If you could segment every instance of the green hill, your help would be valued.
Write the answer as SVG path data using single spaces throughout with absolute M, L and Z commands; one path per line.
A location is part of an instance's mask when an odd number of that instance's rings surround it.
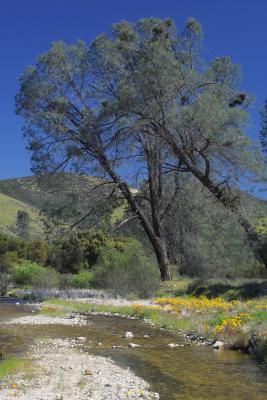
M 34 176 L 23 177 L 15 179 L 10 179 L 0 180 L 0 229 L 7 233 L 15 233 L 14 227 L 17 211 L 20 209 L 25 210 L 29 213 L 31 220 L 32 235 L 42 235 L 42 225 L 39 217 L 38 212 L 43 209 L 47 210 L 50 216 L 71 224 L 88 214 L 88 216 L 79 226 L 79 228 L 86 229 L 97 225 L 101 227 L 102 222 L 103 211 L 105 211 L 106 218 L 105 222 L 113 226 L 122 220 L 127 209 L 125 201 L 121 200 L 115 203 L 112 199 L 105 200 L 111 193 L 114 187 L 111 183 L 92 176 L 83 176 L 72 173 L 67 173 L 60 175 L 41 179 Z M 249 194 L 240 191 L 238 194 L 241 199 L 241 206 L 247 216 L 255 225 L 261 234 L 267 234 L 267 202 L 259 199 Z
M 88 177 L 70 173 L 64 174 L 41 179 L 33 176 L 13 179 L 0 180 L 0 193 L 25 204 L 39 211 L 46 210 L 52 218 L 72 224 L 84 216 L 88 215 L 86 219 L 78 226 L 83 230 L 96 225 L 101 225 L 103 212 L 107 215 L 106 220 L 112 225 L 123 216 L 125 206 L 121 206 L 121 202 L 115 203 L 109 196 L 114 189 L 114 185 L 107 181 L 102 180 L 92 176 Z M 1 213 L 5 214 L 4 209 Z
M 22 210 L 27 212 L 30 218 L 30 233 L 33 238 L 42 237 L 43 233 L 42 223 L 40 221 L 39 214 L 38 210 L 30 205 L 8 196 L 0 192 L 0 232 L 11 235 L 16 235 L 16 219 L 18 211 Z

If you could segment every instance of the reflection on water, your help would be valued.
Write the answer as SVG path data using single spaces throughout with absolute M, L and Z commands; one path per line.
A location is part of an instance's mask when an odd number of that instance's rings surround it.
M 80 336 L 86 336 L 85 350 L 93 354 L 108 356 L 124 367 L 130 367 L 135 373 L 148 381 L 154 390 L 160 393 L 162 400 L 214 400 L 267 400 L 267 370 L 264 366 L 260 367 L 252 358 L 238 352 L 222 351 L 215 351 L 211 348 L 206 346 L 186 347 L 180 347 L 172 350 L 167 348 L 167 344 L 171 342 L 183 342 L 183 338 L 152 328 L 138 321 L 125 319 L 120 317 L 90 316 L 89 318 L 93 323 L 85 327 L 40 326 L 0 327 L 0 348 L 4 349 L 6 354 L 17 354 L 23 351 L 38 338 L 56 337 L 69 338 Z M 0 305 L 0 321 L 9 316 L 16 316 L 31 312 L 27 307 L 13 306 Z M 133 342 L 141 344 L 142 348 L 129 349 L 127 345 L 128 341 L 122 337 L 125 331 L 131 330 L 134 334 Z M 112 348 L 112 345 L 122 345 L 122 348 Z M 148 334 L 150 338 L 144 339 L 143 334 Z M 97 346 L 98 342 L 102 342 L 102 346 Z

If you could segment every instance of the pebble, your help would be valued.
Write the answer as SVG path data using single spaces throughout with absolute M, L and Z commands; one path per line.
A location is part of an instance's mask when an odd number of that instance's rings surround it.
M 133 338 L 134 336 L 132 332 L 128 331 L 126 333 L 125 331 L 124 338 Z
M 88 367 L 84 372 L 85 375 L 93 375 L 93 373 Z
M 131 348 L 136 348 L 141 347 L 139 344 L 131 343 L 130 342 L 128 346 Z
M 32 347 L 31 354 L 32 359 L 36 367 L 36 372 L 34 376 L 34 384 L 23 375 L 17 375 L 10 380 L 5 382 L 1 381 L 0 396 L 0 400 L 6 400 L 10 395 L 10 388 L 14 378 L 18 388 L 12 394 L 17 400 L 58 399 L 80 400 L 84 399 L 105 400 L 103 399 L 114 400 L 129 398 L 129 389 L 131 392 L 131 398 L 135 399 L 140 398 L 140 392 L 143 400 L 150 400 L 159 398 L 158 394 L 149 391 L 149 384 L 142 379 L 136 376 L 128 369 L 122 369 L 109 359 L 78 352 L 77 345 L 73 345 L 71 341 L 66 339 L 50 339 L 49 342 L 39 342 Z M 59 380 L 65 384 L 59 388 Z M 82 385 L 76 387 L 80 381 Z
M 179 344 L 175 343 L 172 343 L 168 344 L 169 349 L 170 348 L 174 348 L 179 347 Z

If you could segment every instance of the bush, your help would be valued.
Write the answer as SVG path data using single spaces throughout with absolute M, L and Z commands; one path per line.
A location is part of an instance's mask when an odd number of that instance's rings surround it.
M 61 290 L 65 290 L 70 288 L 72 285 L 72 274 L 61 274 L 60 277 L 59 287 Z
M 72 236 L 66 239 L 55 241 L 49 249 L 48 262 L 51 265 L 61 273 L 77 273 L 83 269 L 88 268 L 96 263 L 100 252 L 108 240 L 106 235 L 100 231 L 92 232 L 85 232 L 74 233 Z
M 23 286 L 32 286 L 35 288 L 43 289 L 54 288 L 59 286 L 60 279 L 60 275 L 52 268 L 48 267 L 44 267 L 34 262 L 28 261 L 23 261 L 13 267 L 12 271 L 13 279 L 16 285 Z
M 115 290 L 119 294 L 124 295 L 127 293 L 133 293 L 141 297 L 148 297 L 153 295 L 159 287 L 160 281 L 160 276 L 158 268 L 152 260 L 145 253 L 141 243 L 131 238 L 125 245 L 122 251 L 116 249 L 112 246 L 108 245 L 103 250 L 100 255 L 99 261 L 94 270 L 95 270 L 94 285 L 101 288 L 106 288 Z
M 33 284 L 33 282 L 34 278 L 40 274 L 42 270 L 45 267 L 43 267 L 38 264 L 34 262 L 24 260 L 19 263 L 14 265 L 12 269 L 12 273 L 13 279 L 15 284 L 21 286 L 29 286 Z
M 20 258 L 26 258 L 26 244 L 23 240 L 12 237 L 2 234 L 0 234 L 0 256 L 4 256 L 6 252 L 11 252 L 16 253 L 17 257 Z
M 1 272 L 0 275 L 0 296 L 5 296 L 7 292 L 9 286 L 11 282 L 11 275 L 7 272 Z
M 47 246 L 45 242 L 40 240 L 35 240 L 37 241 L 33 241 L 28 245 L 27 250 L 27 259 L 40 264 L 44 266 L 47 260 L 48 254 Z
M 88 288 L 91 286 L 91 282 L 93 281 L 94 276 L 93 272 L 87 271 L 82 271 L 77 274 L 72 276 L 72 278 L 70 282 L 70 286 L 73 287 L 82 289 L 83 288 Z
M 41 267 L 41 270 L 38 275 L 35 275 L 32 282 L 33 288 L 38 289 L 47 289 L 58 288 L 60 283 L 60 277 L 59 273 L 52 268 L 48 267 L 44 268 L 45 267 Z

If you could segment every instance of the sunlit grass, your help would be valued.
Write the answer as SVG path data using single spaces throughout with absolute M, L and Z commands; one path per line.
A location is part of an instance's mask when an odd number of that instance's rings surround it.
M 40 311 L 40 314 L 51 317 L 63 317 L 69 314 L 68 313 L 68 312 L 58 305 L 47 304 L 42 307 Z
M 91 312 L 108 313 L 122 315 L 150 320 L 155 326 L 173 331 L 193 332 L 203 335 L 208 338 L 213 338 L 220 339 L 232 344 L 240 343 L 240 337 L 244 343 L 247 343 L 252 332 L 256 332 L 260 340 L 267 340 L 267 303 L 266 298 L 246 301 L 227 301 L 221 298 L 209 299 L 203 297 L 197 298 L 193 297 L 161 298 L 157 299 L 155 306 L 149 306 L 141 304 L 137 304 L 126 306 L 100 305 L 80 302 L 71 300 L 53 299 L 46 302 L 46 308 L 48 304 L 63 309 L 67 312 L 77 312 L 84 313 Z
M 0 362 L 0 379 L 2 379 L 10 375 L 14 375 L 20 372 L 22 372 L 26 374 L 32 372 L 32 366 L 30 360 L 18 358 L 14 357 L 16 358 L 8 358 Z

